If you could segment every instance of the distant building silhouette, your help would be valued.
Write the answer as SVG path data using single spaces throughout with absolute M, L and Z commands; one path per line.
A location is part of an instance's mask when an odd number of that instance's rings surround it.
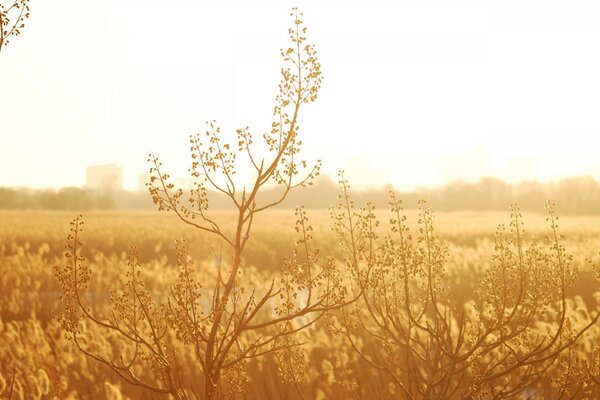
M 86 173 L 86 183 L 85 187 L 88 189 L 108 191 L 122 190 L 123 178 L 122 169 L 115 164 L 107 164 L 88 167 Z
M 172 181 L 176 188 L 180 188 L 185 190 L 190 189 L 194 187 L 194 179 L 187 177 L 172 177 Z M 151 175 L 148 171 L 144 171 L 138 175 L 138 183 L 137 192 L 148 192 L 148 188 L 146 185 L 151 180 Z

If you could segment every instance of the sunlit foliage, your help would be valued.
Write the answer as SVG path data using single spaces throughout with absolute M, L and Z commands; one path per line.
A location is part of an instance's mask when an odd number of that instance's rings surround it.
M 270 131 L 262 135 L 262 147 L 248 127 L 236 130 L 237 145 L 223 141 L 223 134 L 215 121 L 208 122 L 206 133 L 190 136 L 191 165 L 190 172 L 197 184 L 189 193 L 175 187 L 157 156 L 151 153 L 149 192 L 159 211 L 173 211 L 181 221 L 203 233 L 218 238 L 225 247 L 217 257 L 214 274 L 207 278 L 200 280 L 184 242 L 177 244 L 178 280 L 160 300 L 153 297 L 141 277 L 141 265 L 134 248 L 129 253 L 125 288 L 112 294 L 112 311 L 106 317 L 95 313 L 81 295 L 90 287 L 91 270 L 81 254 L 83 222 L 79 216 L 73 220 L 67 242 L 66 263 L 55 270 L 64 294 L 63 312 L 58 316 L 62 326 L 81 352 L 110 368 L 124 381 L 154 393 L 168 394 L 177 399 L 232 397 L 244 392 L 247 380 L 246 365 L 250 359 L 273 354 L 284 382 L 298 382 L 303 374 L 301 342 L 294 336 L 315 323 L 328 312 L 349 303 L 341 277 L 332 258 L 322 258 L 311 242 L 311 228 L 304 209 L 298 208 L 296 228 L 299 238 L 292 256 L 284 261 L 281 271 L 263 288 L 248 280 L 243 258 L 256 215 L 280 204 L 291 190 L 309 185 L 319 172 L 320 162 L 310 168 L 299 156 L 301 141 L 298 136 L 300 111 L 303 105 L 315 101 L 322 82 L 320 65 L 314 47 L 308 43 L 301 13 L 293 9 L 293 26 L 289 30 L 290 47 L 281 51 L 284 63 Z M 81 326 L 83 322 L 94 323 L 122 341 L 135 344 L 132 353 L 117 355 L 99 351 L 89 344 Z M 209 209 L 207 186 L 229 200 L 237 211 L 233 230 L 215 220 Z M 236 176 L 241 162 L 253 169 L 255 176 L 249 186 L 239 183 Z M 281 187 L 279 199 L 265 202 L 259 195 L 270 182 Z M 188 355 L 193 355 L 196 364 L 189 377 L 182 376 L 179 366 Z
M 25 26 L 25 20 L 29 18 L 30 15 L 29 0 L 12 0 L 4 1 L 0 1 L 0 53 L 4 46 L 8 45 L 13 37 L 20 35 Z
M 292 220 L 272 210 L 295 189 L 310 185 L 319 172 L 320 162 L 311 167 L 300 158 L 299 117 L 303 106 L 316 100 L 322 82 L 321 68 L 313 46 L 308 43 L 300 12 L 292 11 L 291 45 L 282 51 L 284 63 L 270 131 L 256 138 L 248 127 L 236 130 L 232 145 L 213 120 L 204 134 L 190 136 L 191 174 L 197 185 L 189 192 L 176 188 L 158 157 L 151 153 L 149 192 L 158 209 L 177 216 L 178 228 L 167 218 L 142 214 L 101 214 L 89 225 L 79 215 L 71 221 L 65 243 L 56 225 L 65 215 L 0 214 L 0 396 L 12 399 L 74 398 L 143 399 L 288 398 L 342 399 L 521 398 L 596 398 L 600 397 L 599 290 L 593 275 L 600 275 L 595 254 L 600 246 L 597 229 L 587 233 L 577 225 L 572 241 L 561 237 L 554 205 L 547 202 L 545 229 L 539 238 L 525 232 L 522 214 L 516 206 L 511 209 L 508 228 L 501 224 L 494 237 L 485 229 L 465 228 L 475 217 L 456 216 L 440 230 L 427 203 L 420 201 L 412 223 L 396 195 L 390 192 L 387 218 L 369 202 L 360 209 L 353 201 L 349 184 L 341 173 L 339 205 L 315 222 L 303 207 L 298 207 Z M 209 187 L 231 203 L 234 212 L 213 212 L 207 194 Z M 250 183 L 237 179 L 241 162 L 256 173 Z M 277 199 L 260 197 L 271 184 L 280 190 Z M 579 271 L 586 275 L 585 286 L 576 286 Z
M 449 250 L 436 233 L 433 214 L 424 201 L 419 203 L 418 228 L 414 236 L 407 226 L 400 201 L 391 193 L 389 227 L 383 230 L 371 204 L 356 210 L 348 192 L 348 184 L 341 176 L 342 194 L 339 208 L 332 210 L 335 230 L 346 255 L 346 263 L 352 271 L 356 290 L 362 293 L 360 301 L 345 309 L 340 318 L 342 330 L 356 352 L 372 367 L 389 375 L 401 398 L 482 398 L 507 399 L 527 397 L 530 392 L 547 397 L 558 391 L 563 395 L 583 393 L 594 383 L 587 356 L 579 356 L 574 350 L 587 332 L 592 330 L 600 316 L 599 312 L 578 314 L 568 301 L 566 291 L 573 285 L 577 273 L 558 233 L 558 220 L 552 203 L 547 203 L 548 236 L 542 241 L 525 241 L 522 216 L 517 206 L 512 207 L 509 233 L 500 224 L 495 240 L 494 256 L 467 302 L 457 301 L 454 293 L 459 289 L 449 284 L 446 274 Z M 552 389 L 538 383 L 543 375 L 552 375 L 554 366 L 562 362 L 570 365 Z
M 47 374 L 50 394 L 59 398 L 111 398 L 108 393 L 120 393 L 123 399 L 164 399 L 122 382 L 109 370 L 81 353 L 52 316 L 60 307 L 60 287 L 53 275 L 52 265 L 63 264 L 64 239 L 70 213 L 45 213 L 0 212 L 0 376 L 1 397 L 5 398 L 14 372 L 15 392 L 37 393 L 35 386 L 46 382 L 32 379 L 40 369 Z M 160 301 L 178 281 L 177 252 L 173 238 L 183 238 L 196 266 L 196 278 L 203 283 L 212 281 L 218 259 L 211 247 L 218 249 L 216 241 L 164 215 L 152 213 L 117 213 L 93 212 L 86 216 L 84 253 L 92 270 L 92 287 L 84 296 L 90 307 L 106 316 L 110 309 L 111 291 L 126 287 L 128 247 L 134 243 L 139 251 L 141 277 L 155 300 Z M 305 398 L 345 399 L 350 398 L 402 398 L 388 374 L 375 369 L 355 352 L 339 325 L 334 325 L 329 321 L 319 321 L 294 338 L 303 344 L 301 352 L 292 352 L 297 362 L 303 363 L 304 371 L 293 376 L 302 378 L 301 382 L 283 381 L 283 372 L 274 357 L 268 356 L 246 363 L 244 399 L 298 398 L 296 386 Z M 492 264 L 495 244 L 491 221 L 509 219 L 509 214 L 472 213 L 436 213 L 435 228 L 448 252 L 443 285 L 451 289 L 453 303 L 472 304 L 477 297 L 476 289 Z M 590 257 L 597 264 L 600 245 L 600 220 L 595 217 L 586 218 L 570 217 L 561 220 L 562 243 L 573 256 L 573 268 L 578 270 L 578 280 L 567 291 L 567 315 L 575 329 L 594 317 L 599 303 L 598 286 L 592 264 L 585 262 Z M 297 239 L 292 211 L 273 211 L 260 218 L 247 249 L 245 277 L 264 291 Z M 541 377 L 537 386 L 558 395 L 558 385 L 585 378 L 587 395 L 581 393 L 574 398 L 596 398 L 600 393 L 598 384 L 589 382 L 599 377 L 598 325 L 595 325 Z M 332 255 L 339 264 L 344 260 L 326 213 L 308 211 L 314 228 L 312 241 L 319 244 L 322 256 Z M 127 354 L 135 350 L 135 346 L 86 323 L 83 327 L 94 348 L 112 354 Z M 526 243 L 538 236 L 541 245 L 548 226 L 541 214 L 525 213 L 523 219 L 527 222 Z M 406 225 L 415 235 L 418 230 L 418 213 L 406 211 Z M 190 354 L 179 364 L 183 375 L 194 369 L 195 362 Z M 370 351 L 376 348 L 374 338 L 364 334 L 359 339 L 363 349 Z M 375 212 L 383 226 L 387 225 L 389 211 Z M 229 220 L 235 215 L 230 212 L 218 216 Z M 554 320 L 539 321 L 553 329 Z

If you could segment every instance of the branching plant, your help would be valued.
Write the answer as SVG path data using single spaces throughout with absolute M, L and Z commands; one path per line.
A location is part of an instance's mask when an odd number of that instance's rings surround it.
M 539 380 L 550 375 L 550 369 L 566 362 L 573 366 L 578 365 L 576 347 L 579 339 L 597 323 L 600 313 L 588 315 L 582 323 L 574 324 L 577 313 L 568 307 L 567 289 L 574 281 L 576 273 L 562 244 L 553 204 L 549 202 L 546 207 L 550 232 L 542 244 L 525 241 L 522 218 L 518 208 L 513 207 L 509 234 L 502 225 L 497 231 L 494 261 L 481 282 L 472 302 L 457 305 L 445 274 L 447 250 L 435 232 L 433 214 L 423 201 L 419 205 L 418 233 L 414 238 L 407 226 L 400 202 L 392 192 L 390 198 L 391 215 L 389 228 L 383 235 L 373 205 L 356 210 L 348 192 L 349 187 L 342 175 L 341 183 L 343 191 L 339 208 L 332 210 L 334 225 L 346 258 L 347 267 L 353 271 L 354 286 L 363 294 L 359 301 L 344 309 L 340 317 L 342 330 L 354 349 L 366 363 L 390 377 L 402 398 L 411 399 L 487 398 L 500 399 L 527 398 L 552 393 L 551 389 L 538 387 Z M 563 379 L 552 389 L 564 398 L 575 397 L 582 387 L 589 383 L 582 379 Z
M 320 160 L 311 166 L 300 157 L 299 121 L 301 108 L 317 99 L 322 80 L 321 67 L 314 48 L 307 40 L 301 16 L 294 8 L 289 47 L 281 51 L 284 62 L 270 130 L 257 139 L 247 127 L 236 130 L 234 143 L 227 142 L 215 120 L 208 123 L 206 132 L 189 138 L 192 162 L 189 171 L 195 183 L 191 190 L 177 188 L 156 155 L 149 154 L 150 172 L 149 192 L 159 211 L 173 212 L 182 222 L 219 241 L 225 249 L 210 268 L 197 268 L 183 241 L 176 242 L 178 276 L 165 293 L 146 280 L 135 247 L 129 253 L 124 286 L 112 292 L 109 310 L 92 304 L 92 268 L 82 254 L 83 217 L 72 220 L 65 253 L 66 263 L 55 270 L 63 291 L 62 312 L 57 316 L 64 330 L 80 352 L 111 369 L 124 381 L 150 393 L 180 399 L 232 398 L 243 392 L 247 382 L 246 365 L 252 360 L 268 355 L 278 363 L 279 376 L 301 393 L 298 384 L 304 377 L 305 362 L 302 336 L 323 317 L 332 316 L 327 325 L 338 331 L 365 364 L 387 376 L 402 399 L 494 398 L 507 399 L 559 394 L 563 398 L 574 398 L 600 380 L 600 349 L 595 348 L 592 362 L 580 358 L 578 346 L 589 346 L 587 333 L 594 328 L 600 313 L 576 313 L 567 293 L 577 273 L 558 233 L 558 218 L 551 203 L 547 204 L 548 235 L 542 243 L 525 237 L 521 215 L 514 206 L 508 231 L 502 225 L 497 230 L 494 258 L 468 303 L 459 303 L 445 274 L 448 252 L 435 231 L 433 214 L 423 201 L 419 205 L 418 232 L 411 234 L 399 200 L 391 193 L 389 227 L 384 231 L 372 204 L 356 210 L 342 173 L 340 205 L 331 212 L 344 263 L 323 255 L 313 245 L 313 232 L 303 207 L 296 210 L 297 245 L 276 277 L 263 275 L 243 261 L 257 215 L 282 203 L 291 191 L 309 185 L 320 172 Z M 20 0 L 0 14 L 2 30 L 0 49 L 10 35 L 18 35 L 23 18 L 27 18 L 27 0 Z M 209 207 L 209 190 L 227 199 L 235 211 L 232 224 L 223 223 Z M 21 10 L 14 28 L 7 28 L 9 11 Z M 278 198 L 261 196 L 270 185 L 280 189 Z M 251 170 L 250 183 L 243 184 L 238 173 Z M 549 376 L 554 386 L 551 392 L 541 385 Z M 194 365 L 191 371 L 181 366 Z
M 311 229 L 304 209 L 298 209 L 296 230 L 301 237 L 291 258 L 285 260 L 280 280 L 271 279 L 265 287 L 249 280 L 244 267 L 243 254 L 251 235 L 255 216 L 281 203 L 291 190 L 311 184 L 312 179 L 319 174 L 320 161 L 310 168 L 299 156 L 301 142 L 298 135 L 300 111 L 303 106 L 316 100 L 322 82 L 321 69 L 314 47 L 308 43 L 301 15 L 295 9 L 291 14 L 294 20 L 290 33 L 291 46 L 281 52 L 284 60 L 271 130 L 262 136 L 262 149 L 248 128 L 238 129 L 236 145 L 225 143 L 216 122 L 209 122 L 206 134 L 190 136 L 192 162 L 190 172 L 197 185 L 188 192 L 176 188 L 156 156 L 150 154 L 151 172 L 149 191 L 159 210 L 173 212 L 185 223 L 222 241 L 231 256 L 230 260 L 219 259 L 214 273 L 196 270 L 182 241 L 177 244 L 179 277 L 166 300 L 159 302 L 144 284 L 135 251 L 130 254 L 126 288 L 112 295 L 112 312 L 100 316 L 86 304 L 86 293 L 92 272 L 81 254 L 81 236 L 83 222 L 79 216 L 73 221 L 67 247 L 67 264 L 55 270 L 64 291 L 64 309 L 60 319 L 69 336 L 83 353 L 113 369 L 124 381 L 156 393 L 168 394 L 177 399 L 195 398 L 210 399 L 233 396 L 242 390 L 245 382 L 244 368 L 247 360 L 272 353 L 281 362 L 280 371 L 285 381 L 295 382 L 303 377 L 302 364 L 294 355 L 301 343 L 293 335 L 312 325 L 329 311 L 348 304 L 345 287 L 332 259 L 323 259 L 311 245 Z M 230 200 L 236 211 L 234 228 L 231 232 L 210 216 L 207 195 L 209 188 Z M 118 354 L 99 351 L 90 343 L 89 334 L 84 328 L 90 324 L 102 328 L 129 347 L 121 346 Z M 255 175 L 251 185 L 241 187 L 237 179 L 238 168 L 244 159 Z M 278 185 L 281 189 L 279 199 L 261 203 L 260 192 L 269 185 Z M 187 374 L 177 368 L 183 357 L 193 357 L 197 370 Z
M 6 2 L 0 0 L 0 53 L 4 46 L 9 44 L 11 38 L 15 36 L 19 36 L 25 26 L 25 20 L 29 18 L 29 0 L 10 0 Z

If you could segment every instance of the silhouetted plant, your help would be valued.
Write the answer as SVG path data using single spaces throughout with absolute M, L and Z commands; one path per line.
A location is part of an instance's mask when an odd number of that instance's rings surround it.
M 0 53 L 4 46 L 9 44 L 12 37 L 20 35 L 22 30 L 25 26 L 25 21 L 29 16 L 29 0 L 10 0 L 6 1 L 0 1 Z
M 290 47 L 282 51 L 284 63 L 270 131 L 257 140 L 248 127 L 236 130 L 235 144 L 227 143 L 216 121 L 208 122 L 206 133 L 190 136 L 191 164 L 190 173 L 196 184 L 189 192 L 175 187 L 157 156 L 150 154 L 150 194 L 159 211 L 173 212 L 182 222 L 222 242 L 228 259 L 217 253 L 211 268 L 196 268 L 183 239 L 176 243 L 178 277 L 166 293 L 146 278 L 136 248 L 129 250 L 124 286 L 112 291 L 109 311 L 92 305 L 92 269 L 82 252 L 83 217 L 72 220 L 63 265 L 54 269 L 63 291 L 62 308 L 58 318 L 64 331 L 80 352 L 113 370 L 124 381 L 154 394 L 171 395 L 174 399 L 235 397 L 246 390 L 248 361 L 271 354 L 281 379 L 303 395 L 298 385 L 305 376 L 306 359 L 302 347 L 307 338 L 302 336 L 321 318 L 367 365 L 391 378 L 390 395 L 411 399 L 470 398 L 517 398 L 548 394 L 575 397 L 600 380 L 600 349 L 588 341 L 600 314 L 592 314 L 565 295 L 577 276 L 558 232 L 558 219 L 550 202 L 546 207 L 551 234 L 542 243 L 524 238 L 522 217 L 517 207 L 512 208 L 509 234 L 503 225 L 496 231 L 495 256 L 468 303 L 459 302 L 446 275 L 448 249 L 435 232 L 433 214 L 424 202 L 419 202 L 418 232 L 412 236 L 399 200 L 390 192 L 391 216 L 388 229 L 383 229 L 372 203 L 357 211 L 342 173 L 340 204 L 331 212 L 344 263 L 323 255 L 313 244 L 313 230 L 303 207 L 296 208 L 296 246 L 274 277 L 256 271 L 243 260 L 257 215 L 282 203 L 293 189 L 310 185 L 320 171 L 320 161 L 311 166 L 299 158 L 300 146 L 298 121 L 303 105 L 316 100 L 322 81 L 320 65 L 313 46 L 307 43 L 301 15 L 294 8 Z M 235 208 L 233 224 L 223 223 L 209 209 L 208 190 L 216 191 Z M 361 384 L 354 381 L 349 353 L 337 360 L 339 384 L 361 398 Z M 326 358 L 320 362 L 326 384 L 333 385 L 336 379 L 335 365 Z M 254 174 L 250 186 L 239 184 L 238 173 L 244 160 Z M 278 198 L 262 197 L 271 185 L 280 189 Z M 120 397 L 120 389 L 105 381 L 105 392 Z M 6 394 L 7 381 L 5 371 L 0 378 L 0 385 Z M 22 382 L 13 375 L 15 391 L 21 393 Z M 592 356 L 581 357 L 582 348 L 588 349 Z M 553 390 L 540 385 L 552 381 Z M 39 379 L 48 387 L 46 374 Z
M 248 128 L 237 129 L 237 142 L 234 146 L 224 142 L 219 128 L 213 120 L 204 135 L 191 135 L 190 142 L 193 162 L 190 171 L 197 185 L 188 193 L 174 187 L 157 156 L 151 155 L 149 191 L 159 210 L 174 212 L 183 222 L 223 241 L 231 255 L 231 263 L 219 258 L 214 273 L 196 270 L 182 241 L 177 244 L 179 277 L 166 301 L 159 302 L 145 285 L 135 249 L 130 252 L 126 288 L 113 293 L 111 314 L 104 317 L 95 314 L 85 301 L 92 271 L 81 254 L 82 218 L 78 217 L 72 221 L 66 252 L 67 264 L 55 270 L 64 292 L 64 305 L 60 320 L 69 336 L 83 353 L 111 368 L 125 381 L 157 393 L 169 394 L 178 399 L 194 397 L 208 399 L 241 393 L 245 384 L 245 367 L 247 360 L 272 353 L 280 363 L 280 372 L 284 381 L 295 383 L 303 377 L 302 364 L 297 348 L 303 344 L 293 335 L 312 325 L 327 312 L 348 304 L 345 287 L 333 259 L 322 257 L 311 245 L 312 229 L 303 208 L 296 209 L 296 230 L 300 236 L 292 256 L 284 261 L 279 283 L 273 278 L 261 294 L 261 284 L 249 280 L 243 266 L 243 254 L 251 234 L 255 215 L 280 204 L 292 189 L 308 185 L 319 172 L 320 160 L 312 168 L 298 158 L 301 142 L 298 137 L 300 111 L 303 105 L 316 100 L 322 81 L 320 64 L 313 46 L 308 44 L 301 14 L 294 10 L 291 14 L 294 20 L 290 33 L 291 46 L 281 52 L 285 63 L 276 101 L 271 131 L 264 134 L 262 152 Z M 110 351 L 99 351 L 83 327 L 90 323 L 103 327 L 120 340 L 134 345 L 129 353 L 111 356 Z M 211 217 L 206 192 L 208 186 L 230 200 L 237 211 L 232 232 Z M 180 358 L 193 354 L 204 387 L 198 388 L 196 379 L 186 378 L 179 369 Z M 239 162 L 244 155 L 255 175 L 252 185 L 240 188 L 236 178 Z M 279 199 L 261 203 L 260 193 L 271 183 L 281 187 Z M 224 378 L 228 381 L 226 386 L 220 384 Z
M 342 174 L 340 182 L 343 190 L 339 207 L 332 210 L 334 225 L 345 255 L 347 267 L 353 271 L 354 286 L 363 294 L 359 301 L 344 309 L 340 317 L 341 329 L 361 358 L 374 368 L 389 375 L 404 399 L 476 398 L 512 399 L 553 392 L 535 385 L 545 376 L 552 376 L 551 368 L 567 362 L 574 367 L 555 380 L 555 392 L 575 396 L 593 377 L 588 366 L 577 365 L 588 359 L 573 351 L 584 334 L 591 329 L 600 317 L 600 313 L 589 315 L 577 324 L 578 313 L 568 307 L 567 289 L 575 280 L 576 272 L 558 234 L 558 220 L 552 202 L 546 205 L 550 233 L 543 243 L 525 241 L 521 213 L 516 206 L 512 208 L 509 235 L 503 225 L 498 228 L 493 264 L 486 272 L 472 301 L 465 304 L 457 303 L 445 277 L 447 250 L 435 232 L 433 214 L 423 201 L 419 203 L 418 233 L 414 237 L 407 226 L 400 202 L 391 191 L 390 196 L 391 215 L 389 228 L 382 233 L 379 221 L 371 204 L 357 211 L 350 197 L 348 184 Z

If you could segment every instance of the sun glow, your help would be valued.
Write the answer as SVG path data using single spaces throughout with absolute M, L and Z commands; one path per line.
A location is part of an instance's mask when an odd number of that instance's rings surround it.
M 348 177 L 359 185 L 378 186 L 390 183 L 402 189 L 442 184 L 455 179 L 473 180 L 489 174 L 512 182 L 526 179 L 553 180 L 568 176 L 589 174 L 600 179 L 600 123 L 596 115 L 600 105 L 600 55 L 594 49 L 600 38 L 600 4 L 589 1 L 507 1 L 496 3 L 466 0 L 452 3 L 433 0 L 420 2 L 339 2 L 302 5 L 313 30 L 325 77 L 319 106 L 306 111 L 302 127 L 306 157 L 325 160 L 323 172 L 334 176 L 340 168 L 348 169 Z M 140 1 L 110 1 L 94 4 L 40 3 L 18 45 L 7 47 L 0 64 L 1 91 L 13 95 L 0 97 L 0 185 L 41 187 L 82 186 L 88 165 L 117 163 L 125 170 L 125 186 L 135 190 L 149 150 L 159 154 L 175 169 L 174 174 L 185 176 L 190 160 L 180 155 L 189 135 L 203 130 L 205 120 L 217 119 L 227 132 L 248 125 L 258 135 L 269 128 L 279 62 L 277 49 L 285 45 L 285 22 L 280 18 L 292 3 L 272 0 L 262 8 L 235 1 L 217 6 L 184 1 L 186 12 Z

